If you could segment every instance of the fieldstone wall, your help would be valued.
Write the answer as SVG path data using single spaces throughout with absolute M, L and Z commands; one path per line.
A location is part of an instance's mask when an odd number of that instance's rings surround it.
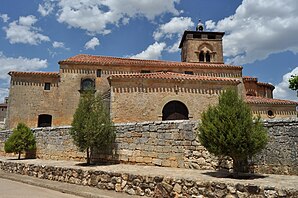
M 42 165 L 16 162 L 0 160 L 0 169 L 6 172 L 15 173 L 56 181 L 65 182 L 73 184 L 95 187 L 101 189 L 112 190 L 118 192 L 123 192 L 132 195 L 136 195 L 160 198 L 168 198 L 173 197 L 177 198 L 192 197 L 226 197 L 230 198 L 243 197 L 257 197 L 261 198 L 270 197 L 297 197 L 298 193 L 297 189 L 289 188 L 284 188 L 272 186 L 256 184 L 252 184 L 248 182 L 229 182 L 209 180 L 205 181 L 198 179 L 190 179 L 175 177 L 158 175 L 154 176 L 150 175 L 149 173 L 145 175 L 120 172 L 101 171 L 89 169 L 64 167 L 60 166 Z
M 93 157 L 95 161 L 119 163 L 138 164 L 171 167 L 197 169 L 218 169 L 222 168 L 227 169 L 231 168 L 231 161 L 217 158 L 210 154 L 199 142 L 196 137 L 197 126 L 197 122 L 191 121 L 159 121 L 155 122 L 132 123 L 120 124 L 116 124 L 116 140 L 112 151 L 108 153 L 98 152 L 100 153 L 94 153 Z M 266 149 L 252 160 L 253 167 L 256 172 L 265 173 L 292 174 L 298 175 L 298 120 L 276 120 L 274 121 L 264 121 L 264 125 L 268 128 L 268 132 L 270 137 L 270 141 Z M 36 154 L 37 158 L 50 159 L 77 160 L 81 161 L 85 160 L 85 153 L 79 152 L 72 142 L 69 132 L 70 127 L 59 127 L 55 128 L 38 128 L 33 130 L 37 139 L 37 150 Z M 4 155 L 3 147 L 5 141 L 9 136 L 11 131 L 0 131 L 0 152 Z

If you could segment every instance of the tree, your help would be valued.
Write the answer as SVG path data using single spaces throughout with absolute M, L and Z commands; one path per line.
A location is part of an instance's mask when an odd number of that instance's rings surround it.
M 199 127 L 198 136 L 201 143 L 209 152 L 217 156 L 228 156 L 232 158 L 233 162 L 233 173 L 234 177 L 238 177 L 240 173 L 248 173 L 248 157 L 251 157 L 261 150 L 266 146 L 268 139 L 267 132 L 260 121 L 260 117 L 254 120 L 250 108 L 237 94 L 235 90 L 228 90 L 220 95 L 218 105 L 209 107 L 207 111 L 203 112 L 201 123 Z
M 101 150 L 106 148 L 111 145 L 115 138 L 115 134 L 113 124 L 100 96 L 95 94 L 93 90 L 88 90 L 81 93 L 81 96 L 79 104 L 73 117 L 72 126 L 70 133 L 73 139 L 75 144 L 79 149 L 80 151 L 85 152 L 86 150 L 87 165 L 90 165 L 91 159 L 92 154 L 95 149 Z
M 9 137 L 5 143 L 4 148 L 5 152 L 10 153 L 18 153 L 18 159 L 20 159 L 21 153 L 24 151 L 32 151 L 36 149 L 36 141 L 34 136 L 32 132 L 29 127 L 28 127 L 23 123 L 19 123 L 17 126 L 17 128 L 13 130 L 13 132 L 10 137 Z
M 292 75 L 290 79 L 289 80 L 289 88 L 296 91 L 298 90 L 298 75 Z M 297 95 L 298 97 L 298 93 L 297 91 Z

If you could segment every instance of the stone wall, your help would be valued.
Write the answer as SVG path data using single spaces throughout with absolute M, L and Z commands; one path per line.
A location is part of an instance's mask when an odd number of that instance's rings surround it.
M 0 169 L 6 172 L 25 175 L 56 181 L 65 182 L 73 184 L 95 187 L 100 189 L 111 190 L 118 192 L 123 192 L 132 195 L 146 196 L 158 198 L 181 197 L 232 197 L 256 197 L 260 198 L 271 197 L 298 197 L 298 192 L 296 188 L 282 187 L 275 185 L 262 184 L 250 181 L 246 182 L 240 180 L 236 181 L 228 180 L 223 180 L 218 178 L 214 180 L 209 179 L 181 177 L 174 177 L 170 175 L 166 176 L 162 175 L 153 175 L 148 172 L 147 174 L 133 173 L 125 172 L 125 170 L 116 172 L 115 171 L 95 170 L 90 168 L 88 169 L 80 167 L 68 167 L 56 165 L 49 165 L 29 163 L 23 163 L 15 161 L 8 161 L 0 159 Z M 122 197 L 120 193 L 118 197 Z
M 197 123 L 192 121 L 160 121 L 158 122 L 152 122 L 116 124 L 117 134 L 114 149 L 111 154 L 106 154 L 98 153 L 94 155 L 95 160 L 108 161 L 133 164 L 142 164 L 169 167 L 200 169 L 208 169 L 231 168 L 230 161 L 223 159 L 219 159 L 208 153 L 200 144 L 196 138 L 195 132 L 197 129 Z M 298 120 L 277 120 L 275 121 L 265 121 L 264 124 L 268 129 L 270 137 L 270 141 L 266 149 L 253 160 L 255 170 L 258 172 L 267 173 L 294 174 L 298 175 Z M 37 157 L 45 159 L 57 159 L 76 160 L 83 161 L 85 158 L 85 153 L 79 152 L 73 144 L 69 132 L 69 127 L 58 127 L 56 128 L 41 128 L 33 129 L 37 139 Z M 3 148 L 4 142 L 8 137 L 11 131 L 2 131 L 0 134 L 0 152 L 4 153 Z

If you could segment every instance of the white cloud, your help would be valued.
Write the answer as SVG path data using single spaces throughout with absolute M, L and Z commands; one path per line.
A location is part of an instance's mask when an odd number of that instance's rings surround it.
M 275 86 L 274 95 L 275 98 L 286 99 L 298 101 L 297 94 L 297 92 L 290 89 L 289 88 L 289 79 L 290 79 L 292 75 L 298 75 L 298 67 L 297 67 L 290 72 L 284 75 L 283 74 L 283 78 L 282 82 L 281 82 Z
M 123 1 L 115 0 L 60 0 L 57 5 L 58 9 L 58 21 L 61 23 L 67 23 L 70 27 L 79 28 L 86 30 L 90 33 L 96 33 L 107 34 L 112 31 L 106 27 L 110 24 L 117 25 L 120 23 L 124 25 L 129 22 L 129 18 L 140 17 L 144 17 L 152 21 L 156 16 L 159 16 L 165 13 L 171 13 L 175 15 L 179 15 L 179 11 L 175 8 L 175 4 L 181 0 L 174 0 L 158 1 L 152 2 L 152 0 L 121 0 Z
M 86 43 L 84 47 L 86 48 L 84 49 L 93 49 L 94 50 L 96 46 L 100 45 L 99 39 L 95 37 L 94 37 Z
M 161 43 L 155 42 L 155 43 L 149 46 L 148 47 L 147 49 L 138 54 L 132 56 L 129 58 L 142 59 L 159 59 L 161 56 L 162 51 L 165 49 L 166 45 L 167 44 L 163 42 Z
M 36 17 L 32 15 L 30 15 L 25 17 L 23 16 L 19 17 L 19 21 L 14 21 L 7 26 L 9 27 L 4 27 L 4 29 L 6 33 L 6 38 L 9 39 L 10 44 L 21 43 L 35 45 L 45 41 L 50 41 L 49 37 L 39 33 L 40 31 L 41 30 L 33 26 L 37 21 Z
M 155 40 L 159 40 L 162 38 L 171 38 L 178 35 L 181 36 L 185 30 L 186 30 L 194 26 L 194 24 L 191 19 L 190 17 L 174 17 L 167 23 L 160 25 L 158 29 L 153 33 L 153 36 Z
M 60 48 L 64 49 L 69 50 L 69 48 L 66 48 L 64 43 L 62 42 L 54 41 L 52 44 L 53 48 Z
M 46 16 L 52 13 L 54 9 L 54 5 L 55 6 L 52 0 L 46 0 L 43 5 L 41 4 L 40 3 L 38 7 L 38 11 L 42 16 Z
M 8 22 L 9 18 L 10 19 L 7 14 L 1 14 L 0 17 L 3 21 L 3 22 L 7 23 L 5 22 Z
M 215 23 L 214 21 L 206 21 L 206 28 L 216 31 L 225 31 L 226 35 L 224 38 L 224 54 L 228 59 L 228 63 L 240 64 L 251 63 L 257 60 L 261 60 L 266 58 L 271 54 L 286 51 L 298 52 L 298 38 L 296 33 L 298 32 L 298 0 L 282 0 L 284 1 L 276 0 L 243 0 L 242 4 L 237 9 L 234 15 L 228 17 Z
M 161 25 L 159 27 L 153 34 L 154 39 L 158 41 L 158 40 L 167 39 L 176 40 L 176 41 L 173 45 L 168 47 L 167 50 L 167 51 L 171 53 L 178 52 L 179 50 L 179 46 L 181 37 L 184 31 L 194 27 L 194 23 L 192 21 L 190 17 L 173 17 L 169 22 Z
M 30 59 L 25 57 L 21 57 L 21 56 L 16 58 L 12 57 L 8 57 L 3 54 L 4 53 L 0 51 L 0 66 L 1 64 L 0 71 L 0 104 L 2 101 L 4 96 L 8 96 L 9 78 L 8 72 L 11 71 L 29 71 L 42 69 L 47 67 L 48 65 L 47 60 L 45 59 L 43 60 L 38 58 L 34 58 Z

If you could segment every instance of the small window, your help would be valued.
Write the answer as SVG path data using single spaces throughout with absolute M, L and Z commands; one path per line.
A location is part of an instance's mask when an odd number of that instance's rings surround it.
M 83 81 L 82 79 L 81 86 L 81 90 L 83 90 L 83 91 L 95 89 L 95 85 L 94 80 L 90 79 L 84 79 Z
M 185 74 L 194 75 L 194 72 L 192 71 L 186 71 L 184 72 Z
M 97 69 L 96 71 L 97 77 L 101 77 L 102 73 L 102 70 L 101 69 Z
M 151 71 L 149 70 L 141 70 L 141 73 L 151 73 Z
M 44 90 L 50 90 L 51 86 L 51 83 L 45 83 L 44 86 Z
M 267 114 L 268 114 L 269 117 L 274 117 L 274 112 L 272 110 L 268 110 Z
M 214 35 L 208 35 L 208 39 L 216 39 L 216 36 Z
M 47 114 L 42 114 L 38 116 L 38 127 L 51 127 L 52 123 L 52 116 Z

